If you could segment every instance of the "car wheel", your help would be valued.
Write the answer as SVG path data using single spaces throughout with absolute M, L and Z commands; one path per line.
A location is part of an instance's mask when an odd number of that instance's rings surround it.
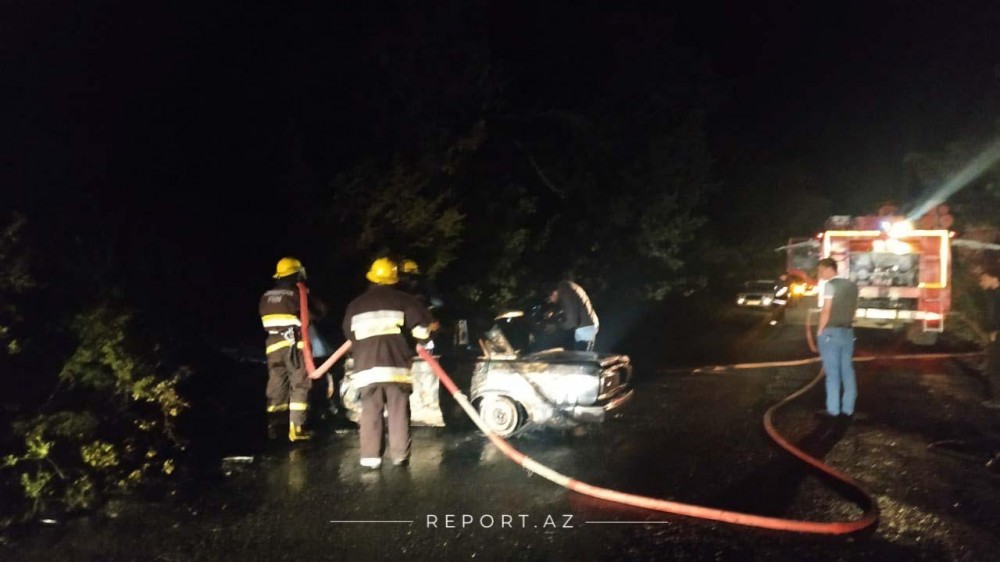
M 486 427 L 494 433 L 502 437 L 507 437 L 514 433 L 521 425 L 524 417 L 517 402 L 505 396 L 490 396 L 483 398 L 479 405 L 480 416 Z

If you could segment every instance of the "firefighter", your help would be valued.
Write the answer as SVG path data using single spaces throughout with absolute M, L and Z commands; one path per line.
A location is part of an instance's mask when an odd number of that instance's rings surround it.
M 433 320 L 427 308 L 412 295 L 393 287 L 399 282 L 397 264 L 388 258 L 375 259 L 366 275 L 371 284 L 366 291 L 349 303 L 346 309 L 343 325 L 345 337 L 351 340 L 354 363 L 354 378 L 360 391 L 362 410 L 359 422 L 361 465 L 372 470 L 382 465 L 383 412 L 387 413 L 388 433 L 388 453 L 393 464 L 398 466 L 408 463 L 410 452 L 410 420 L 409 397 L 412 391 L 412 378 L 410 370 L 414 355 L 414 349 L 406 334 L 421 344 L 429 339 Z
M 398 262 L 398 273 L 399 281 L 397 287 L 401 290 L 415 296 L 420 303 L 428 309 L 432 317 L 431 331 L 436 332 L 440 326 L 439 315 L 444 304 L 435 287 L 422 273 L 416 261 L 407 258 Z M 429 350 L 434 350 L 435 346 L 434 340 L 430 340 L 423 345 Z
M 304 345 L 301 336 L 300 300 L 296 284 L 306 279 L 306 272 L 301 262 L 293 257 L 284 257 L 278 261 L 273 277 L 276 281 L 275 287 L 265 292 L 259 301 L 259 312 L 267 337 L 265 342 L 268 371 L 268 380 L 266 389 L 269 435 L 275 437 L 275 426 L 280 425 L 287 415 L 290 441 L 308 440 L 311 436 L 302 429 L 307 417 L 308 399 L 311 381 L 307 376 L 302 350 Z
M 434 286 L 422 273 L 417 262 L 411 259 L 404 259 L 399 262 L 398 268 L 399 282 L 399 288 L 414 295 L 426 306 L 431 309 L 440 308 L 445 303 Z

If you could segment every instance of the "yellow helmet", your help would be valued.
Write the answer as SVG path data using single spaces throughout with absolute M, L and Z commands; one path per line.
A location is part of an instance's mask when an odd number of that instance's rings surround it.
M 304 278 L 305 274 L 305 269 L 301 262 L 298 259 L 290 257 L 284 257 L 277 262 L 275 274 L 272 277 L 276 279 L 292 275 L 301 272 Z
M 421 273 L 418 264 L 414 260 L 410 259 L 403 259 L 399 267 L 399 272 L 406 274 L 415 274 L 419 275 Z
M 371 282 L 382 285 L 390 285 L 398 283 L 398 271 L 396 263 L 386 257 L 382 257 L 377 259 L 373 262 L 369 271 L 365 276 Z

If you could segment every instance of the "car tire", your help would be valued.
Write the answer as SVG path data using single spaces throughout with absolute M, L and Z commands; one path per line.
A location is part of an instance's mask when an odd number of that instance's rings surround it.
M 522 408 L 517 402 L 505 396 L 494 395 L 484 397 L 479 403 L 478 408 L 481 420 L 488 429 L 497 435 L 503 437 L 508 437 L 518 430 L 525 420 Z

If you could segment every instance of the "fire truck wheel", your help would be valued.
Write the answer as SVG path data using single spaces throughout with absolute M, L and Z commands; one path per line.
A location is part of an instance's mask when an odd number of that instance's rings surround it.
M 479 410 L 480 416 L 487 428 L 494 433 L 502 437 L 508 437 L 518 429 L 524 420 L 520 405 L 515 401 L 505 396 L 491 395 L 483 398 L 479 404 Z

